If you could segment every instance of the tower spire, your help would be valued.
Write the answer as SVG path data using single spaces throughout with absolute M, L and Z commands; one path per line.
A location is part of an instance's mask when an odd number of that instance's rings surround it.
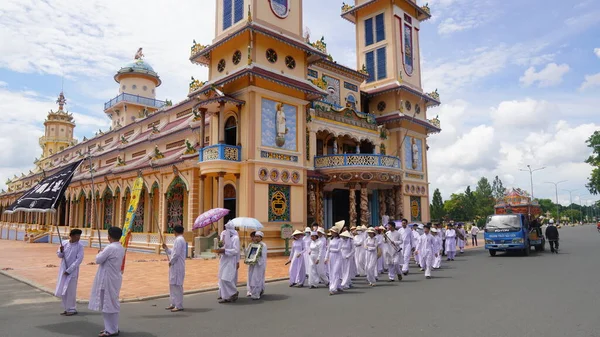
M 66 103 L 66 99 L 62 90 L 61 91 L 56 102 L 59 106 L 59 111 L 63 111 L 64 106 Z

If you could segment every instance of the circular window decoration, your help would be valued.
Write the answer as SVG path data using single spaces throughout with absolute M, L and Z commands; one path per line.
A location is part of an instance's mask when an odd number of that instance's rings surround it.
M 379 112 L 383 112 L 386 108 L 386 104 L 385 101 L 380 101 L 377 105 L 377 109 Z
M 277 181 L 279 178 L 279 171 L 276 169 L 272 169 L 270 172 L 270 177 L 272 181 Z
M 143 88 L 142 86 L 143 91 L 147 91 L 148 87 L 144 85 Z
M 232 59 L 233 64 L 236 65 L 240 63 L 242 56 L 241 52 L 239 50 L 234 52 Z
M 223 72 L 226 66 L 226 61 L 223 59 L 221 59 L 218 63 L 217 68 L 218 72 Z
M 283 170 L 281 173 L 281 180 L 284 182 L 288 182 L 290 178 L 290 174 L 287 170 Z
M 290 69 L 295 69 L 296 65 L 296 63 L 295 59 L 291 56 L 286 56 L 285 61 L 286 66 Z
M 259 171 L 259 177 L 262 181 L 266 181 L 268 178 L 268 170 L 265 168 L 261 168 Z
M 411 103 L 409 102 L 411 101 L 406 101 L 405 104 L 405 109 L 406 107 L 407 111 L 410 111 L 412 107 Z
M 291 175 L 292 182 L 297 183 L 300 181 L 300 176 L 299 172 L 295 171 L 293 172 L 292 173 L 292 177 Z
M 268 61 L 272 63 L 276 63 L 278 58 L 276 51 L 271 48 L 266 51 L 266 57 Z
M 416 104 L 415 106 L 415 110 L 416 114 L 420 114 L 421 110 L 421 108 L 419 104 Z
M 271 9 L 275 16 L 276 16 L 281 19 L 282 19 L 286 18 L 289 14 L 290 10 L 290 2 L 292 1 L 286 0 L 269 0 Z
M 153 90 L 150 92 L 155 93 L 155 89 L 151 89 Z
M 126 85 L 122 85 L 122 90 L 125 90 L 126 89 Z
M 137 89 L 137 85 L 133 84 L 135 85 L 132 85 L 132 89 L 135 90 Z

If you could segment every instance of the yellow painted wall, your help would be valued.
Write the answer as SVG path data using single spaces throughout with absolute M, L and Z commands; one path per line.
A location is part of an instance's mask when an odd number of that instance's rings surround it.
M 134 95 L 138 95 L 143 97 L 154 98 L 156 97 L 155 90 L 156 86 L 154 81 L 146 78 L 130 76 L 120 78 L 119 86 L 119 93 L 126 93 Z M 134 84 L 136 88 L 134 90 Z M 143 88 L 146 87 L 146 90 Z M 125 88 L 122 87 L 125 86 Z
M 288 75 L 296 78 L 297 79 L 302 79 L 306 77 L 305 70 L 305 53 L 298 49 L 282 43 L 272 38 L 259 34 L 255 34 L 254 46 L 256 54 L 255 62 L 281 75 Z M 269 48 L 274 49 L 278 56 L 277 61 L 274 63 L 269 62 L 266 57 L 266 53 Z M 288 68 L 285 63 L 286 56 L 292 56 L 296 62 L 296 67 L 293 69 Z
M 416 88 L 421 88 L 420 46 L 419 39 L 419 34 L 420 22 L 415 17 L 415 10 L 409 5 L 402 1 L 398 1 L 399 6 L 394 6 L 394 15 L 398 16 L 401 20 L 401 27 L 394 16 L 393 28 L 397 36 L 394 40 L 394 49 L 395 55 L 394 59 L 397 65 L 397 73 L 401 74 L 403 81 Z M 408 75 L 404 66 L 404 56 L 403 52 L 404 48 L 404 44 L 405 14 L 409 15 L 412 19 L 413 60 L 413 71 L 412 75 Z
M 288 16 L 283 19 L 276 16 L 271 9 L 270 2 L 267 0 L 252 0 L 253 5 L 254 19 L 256 22 L 295 38 L 300 39 L 303 33 L 303 28 L 302 24 L 303 20 L 303 0 L 296 0 L 288 1 L 291 7 Z
M 208 77 L 211 80 L 225 76 L 242 67 L 246 67 L 248 64 L 248 45 L 250 44 L 249 39 L 249 33 L 245 33 L 234 38 L 212 51 L 210 69 L 210 73 L 212 77 Z M 233 56 L 236 51 L 240 51 L 242 57 L 240 61 L 236 66 L 233 62 Z M 221 60 L 224 60 L 226 65 L 224 71 L 220 72 L 218 70 L 218 65 Z

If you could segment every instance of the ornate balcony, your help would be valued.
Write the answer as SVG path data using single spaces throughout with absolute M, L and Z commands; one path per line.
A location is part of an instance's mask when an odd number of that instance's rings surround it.
M 159 109 L 164 106 L 165 106 L 166 102 L 155 99 L 132 94 L 122 93 L 104 104 L 104 109 L 106 110 L 114 106 L 120 102 L 127 102 L 142 105 Z
M 339 154 L 335 155 L 315 156 L 315 169 L 322 170 L 320 169 L 337 168 L 365 167 L 382 168 L 401 169 L 401 163 L 398 157 L 376 154 Z
M 218 145 L 213 145 L 202 148 L 199 152 L 199 161 L 202 162 L 215 161 L 220 160 L 237 162 L 241 161 L 241 146 L 235 146 L 223 144 L 216 144 Z

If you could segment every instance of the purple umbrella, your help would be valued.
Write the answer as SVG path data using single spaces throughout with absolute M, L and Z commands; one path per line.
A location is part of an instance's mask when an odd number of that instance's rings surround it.
M 197 217 L 194 223 L 193 228 L 194 230 L 203 228 L 208 226 L 215 222 L 219 221 L 222 218 L 227 215 L 230 211 L 229 209 L 219 208 L 215 208 L 205 212 Z

